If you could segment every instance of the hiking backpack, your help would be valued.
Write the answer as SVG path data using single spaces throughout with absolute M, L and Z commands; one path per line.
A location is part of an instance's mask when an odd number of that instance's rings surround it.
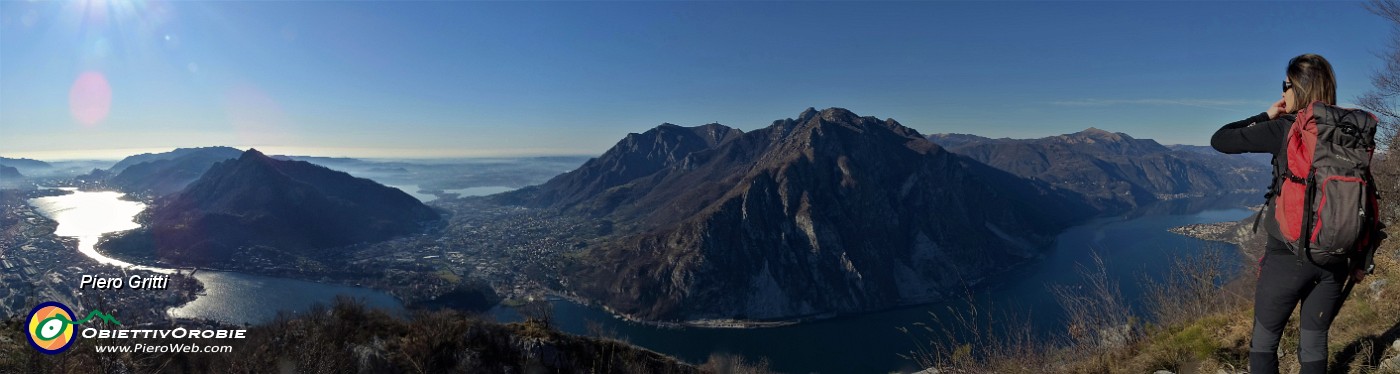
M 1369 273 L 1373 267 L 1372 254 L 1384 236 L 1379 218 L 1378 194 L 1370 168 L 1375 146 L 1375 134 L 1378 122 L 1375 116 L 1362 110 L 1342 108 L 1316 101 L 1299 111 L 1285 138 L 1282 151 L 1274 157 L 1275 177 L 1267 197 L 1276 226 L 1273 234 L 1302 259 L 1324 266 L 1347 264 L 1364 269 Z

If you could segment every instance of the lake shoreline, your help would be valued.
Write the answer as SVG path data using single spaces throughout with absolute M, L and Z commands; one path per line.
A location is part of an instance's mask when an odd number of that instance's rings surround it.
M 733 330 L 754 330 L 787 327 L 847 317 L 854 317 L 947 302 L 957 298 L 949 296 L 902 302 L 887 306 L 856 311 L 844 312 L 829 312 L 766 320 L 725 319 L 721 318 L 709 319 L 697 319 L 681 321 L 663 321 L 646 319 L 618 311 L 604 304 L 575 294 L 562 292 L 555 290 L 547 290 L 546 294 L 581 305 L 602 310 L 617 319 L 642 325 L 668 329 L 683 329 L 687 328 Z M 1008 266 L 997 273 L 968 282 L 965 288 L 969 292 L 985 291 L 989 288 L 999 287 L 997 283 L 985 281 L 1022 268 L 1032 266 L 1045 258 L 1049 252 L 1055 250 L 1055 243 L 1051 242 L 1047 250 L 1036 256 Z M 514 308 L 514 306 L 499 304 L 496 306 Z
M 24 225 L 35 229 L 20 228 L 15 235 L 4 239 L 15 242 L 13 249 L 0 252 L 7 270 L 5 295 L 23 295 L 9 287 L 30 285 L 29 297 L 62 302 L 77 309 L 93 303 L 124 311 L 125 318 L 137 321 L 163 320 L 162 311 L 190 303 L 203 289 L 203 285 L 195 279 L 174 273 L 163 288 L 149 289 L 113 289 L 83 292 L 79 284 L 80 276 L 125 279 L 132 276 L 149 276 L 165 272 L 136 264 L 126 264 L 92 256 L 83 249 L 95 243 L 101 234 L 122 231 L 122 224 L 97 220 L 75 220 L 73 214 L 81 215 L 83 209 L 105 213 L 129 211 L 132 202 L 113 198 L 113 202 L 121 201 L 122 207 L 79 207 L 76 202 L 63 199 L 82 199 L 84 192 L 71 188 L 44 188 L 16 193 L 8 197 L 19 204 L 9 204 L 4 214 L 25 216 Z M 22 305 L 6 305 L 4 309 L 16 314 L 28 309 Z M 6 304 L 23 303 L 23 300 L 2 300 Z
M 112 251 L 103 250 L 103 244 L 113 236 L 141 229 L 137 218 L 147 205 L 118 191 L 87 191 L 72 187 L 42 188 L 26 193 L 22 198 L 23 206 L 54 228 L 42 235 L 72 245 L 64 249 L 50 248 L 45 249 L 77 262 L 67 268 L 68 272 L 77 271 L 85 274 L 107 274 L 110 270 L 121 274 L 135 271 L 173 274 L 170 288 L 157 293 L 176 292 L 178 296 L 160 297 L 160 303 L 141 302 L 136 314 L 151 319 L 150 313 L 159 314 L 161 319 L 211 320 L 235 325 L 266 322 L 266 314 L 256 318 L 224 319 L 193 315 L 180 315 L 179 310 L 201 305 L 219 297 L 219 292 L 230 292 L 227 284 L 209 284 L 210 276 L 236 280 L 245 286 L 281 284 L 273 289 L 298 286 L 302 289 L 327 289 L 322 295 L 345 293 L 379 307 L 397 306 L 389 310 L 403 310 L 403 301 L 385 291 L 331 282 L 327 276 L 317 280 L 309 280 L 302 276 L 282 277 L 261 275 L 257 273 L 203 266 L 180 266 L 131 258 Z M 122 300 L 135 297 L 143 300 L 158 294 L 150 292 L 120 292 L 116 290 L 90 294 Z M 77 290 L 71 279 L 59 284 L 73 296 L 64 298 L 77 306 Z M 94 204 L 98 203 L 121 204 L 121 209 L 85 207 L 73 204 Z M 51 197 L 66 197 L 72 201 L 44 200 Z M 321 303 L 328 305 L 334 299 L 322 297 Z M 90 244 L 93 254 L 80 250 Z M 292 305 L 301 300 L 295 297 L 287 300 Z M 66 273 L 51 273 L 60 278 L 67 278 Z M 40 207 L 58 203 L 52 209 Z M 96 209 L 85 214 L 81 209 Z M 294 311 L 304 308 L 290 307 Z M 103 269 L 100 273 L 91 272 Z

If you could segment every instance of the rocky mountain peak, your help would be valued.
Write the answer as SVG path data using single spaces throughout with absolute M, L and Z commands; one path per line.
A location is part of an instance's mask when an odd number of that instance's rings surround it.
M 836 128 L 845 128 L 868 137 L 875 134 L 887 134 L 892 133 L 897 136 L 913 139 L 925 139 L 918 131 L 904 126 L 893 119 L 882 120 L 873 116 L 860 116 L 845 108 L 831 107 L 818 112 L 811 108 L 801 113 L 798 120 L 787 120 L 775 121 L 774 125 L 770 127 L 778 138 L 784 138 L 799 134 L 804 142 L 815 140 L 812 135 L 826 132 Z M 833 137 L 828 141 L 845 142 L 841 137 Z
M 1086 129 L 1072 134 L 1066 134 L 1066 136 L 1091 141 L 1103 141 L 1114 142 L 1128 140 L 1133 140 L 1133 138 L 1121 133 L 1111 132 L 1094 127 L 1090 127 Z
M 831 107 L 823 110 L 820 112 L 820 116 L 824 121 L 839 123 L 852 123 L 857 121 L 860 117 L 854 113 L 844 108 Z
M 1067 146 L 1082 146 L 1089 151 L 1102 153 L 1135 156 L 1158 153 L 1170 152 L 1170 149 L 1151 139 L 1136 139 L 1126 134 L 1117 132 L 1111 132 L 1093 127 L 1090 127 L 1079 132 L 1045 138 L 1043 139 L 1053 143 L 1057 143 Z
M 242 154 L 239 158 L 240 161 L 244 160 L 269 159 L 269 157 L 254 148 L 250 148 Z

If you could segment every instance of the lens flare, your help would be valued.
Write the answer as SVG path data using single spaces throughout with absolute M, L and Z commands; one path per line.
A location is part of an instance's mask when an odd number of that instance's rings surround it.
M 86 127 L 93 127 L 105 119 L 109 114 L 111 103 L 111 88 L 103 74 L 95 71 L 86 71 L 79 75 L 70 88 L 69 97 L 70 112 L 75 120 Z

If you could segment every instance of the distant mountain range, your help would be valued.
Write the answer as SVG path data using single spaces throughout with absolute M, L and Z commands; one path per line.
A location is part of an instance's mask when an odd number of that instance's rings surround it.
M 809 108 L 794 119 L 776 120 L 771 126 L 746 133 L 717 124 L 687 128 L 666 124 L 641 134 L 630 134 L 602 156 L 544 184 L 496 197 L 501 201 L 605 218 L 619 223 L 619 233 L 591 248 L 570 269 L 574 291 L 624 313 L 651 320 L 764 319 L 868 310 L 937 299 L 976 280 L 1037 256 L 1059 230 L 1096 213 L 1076 195 L 991 168 L 968 158 L 950 153 L 894 120 L 860 116 L 839 107 L 818 111 Z
M 165 195 L 179 191 L 204 174 L 210 167 L 219 162 L 240 157 L 243 151 L 229 147 L 206 147 L 204 148 L 181 148 L 168 152 L 130 156 L 120 161 L 108 170 L 108 184 L 123 191 L 137 193 L 146 193 L 156 196 Z
M 0 157 L 0 166 L 12 168 L 23 174 L 31 174 L 53 168 L 53 166 L 47 162 L 24 158 L 12 158 Z
M 163 196 L 179 191 L 200 177 L 215 164 L 222 161 L 238 158 L 245 152 L 236 148 L 217 146 L 218 147 L 178 148 L 168 152 L 148 153 L 126 157 L 107 170 L 88 174 L 83 178 L 103 180 L 110 186 L 125 192 L 143 194 L 153 196 Z M 324 166 L 342 167 L 363 164 L 361 160 L 350 158 L 343 158 L 275 155 L 270 157 L 279 160 L 290 160 L 305 161 Z
M 928 139 L 945 146 L 950 151 L 968 156 L 978 161 L 1022 177 L 1048 182 L 1055 186 L 1082 194 L 1094 205 L 1104 211 L 1122 211 L 1163 199 L 1260 190 L 1267 186 L 1270 175 L 1269 155 L 1246 156 L 1222 154 L 1209 147 L 1195 146 L 1164 146 L 1150 139 L 1136 139 L 1124 134 L 1090 128 L 1080 132 L 1037 139 L 993 139 L 963 134 L 933 134 Z
M 439 219 L 438 213 L 402 191 L 306 162 L 276 160 L 250 148 L 235 159 L 218 162 L 199 178 L 177 193 L 159 198 L 143 213 L 148 220 L 143 232 L 115 240 L 117 246 L 129 248 L 133 245 L 152 247 L 160 259 L 182 264 L 218 263 L 244 248 L 263 247 L 292 252 L 335 247 L 362 242 L 378 241 L 419 231 L 424 223 Z
M 119 161 L 107 170 L 113 173 L 117 174 L 130 167 L 142 163 L 163 160 L 169 160 L 200 153 L 207 154 L 220 154 L 227 155 L 232 152 L 231 158 L 235 158 L 243 152 L 235 148 L 220 146 L 214 147 L 177 148 L 171 151 L 156 153 L 145 153 L 126 157 Z

